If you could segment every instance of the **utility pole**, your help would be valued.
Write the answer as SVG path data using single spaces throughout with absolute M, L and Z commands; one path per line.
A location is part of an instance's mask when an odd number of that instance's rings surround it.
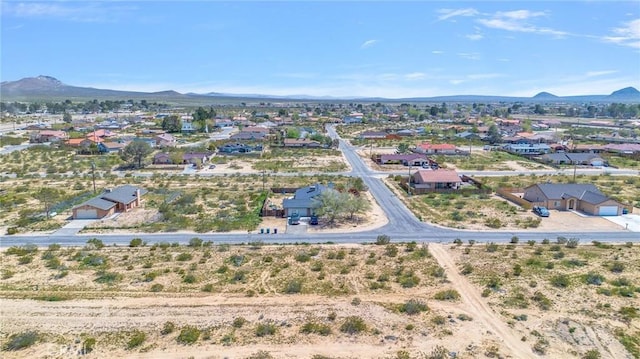
M 413 163 L 409 162 L 409 169 L 407 185 L 408 196 L 411 196 L 411 186 L 410 188 L 411 180 L 411 170 L 412 164 Z
M 264 168 L 262 171 L 262 191 L 265 192 L 265 177 L 266 171 Z
M 92 173 L 93 189 L 94 194 L 96 193 L 96 189 L 95 174 L 95 162 L 91 162 Z

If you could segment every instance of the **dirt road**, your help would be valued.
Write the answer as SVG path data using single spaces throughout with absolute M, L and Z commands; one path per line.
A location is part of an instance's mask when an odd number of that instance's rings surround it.
M 480 294 L 466 278 L 459 273 L 451 257 L 442 244 L 429 243 L 429 250 L 441 267 L 445 270 L 447 277 L 459 293 L 465 306 L 470 312 L 474 313 L 474 319 L 476 319 L 490 331 L 497 335 L 502 341 L 505 347 L 510 350 L 512 357 L 517 358 L 536 358 L 530 347 L 519 339 L 515 333 L 504 323 L 502 318 L 491 309 L 482 299 Z

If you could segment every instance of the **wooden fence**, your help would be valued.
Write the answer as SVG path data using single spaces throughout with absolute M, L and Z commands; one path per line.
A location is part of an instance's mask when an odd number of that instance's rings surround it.
M 524 188 L 518 188 L 506 187 L 504 188 L 500 188 L 496 190 L 496 194 L 504 198 L 517 204 L 526 209 L 532 209 L 532 203 L 512 193 L 524 193 Z

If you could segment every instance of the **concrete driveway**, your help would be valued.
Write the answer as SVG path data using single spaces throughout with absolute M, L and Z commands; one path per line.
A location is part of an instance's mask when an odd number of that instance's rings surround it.
M 88 219 L 84 220 L 80 219 L 75 219 L 77 220 L 72 220 L 64 226 L 59 229 L 50 235 L 53 236 L 69 236 L 77 234 L 88 225 L 96 221 L 95 219 Z
M 625 214 L 627 215 L 613 216 L 605 216 L 601 217 L 617 224 L 626 229 L 632 232 L 640 232 L 640 215 L 636 214 Z

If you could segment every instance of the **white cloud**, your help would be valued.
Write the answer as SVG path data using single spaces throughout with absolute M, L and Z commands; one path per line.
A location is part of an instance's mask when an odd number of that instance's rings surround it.
M 361 44 L 360 48 L 363 49 L 368 48 L 372 46 L 377 43 L 377 40 L 371 39 L 373 40 L 368 40 Z
M 535 33 L 540 34 L 556 36 L 560 37 L 569 35 L 567 32 L 536 26 L 527 22 L 526 20 L 548 15 L 543 12 L 533 12 L 526 10 L 516 10 L 518 11 L 501 12 L 497 12 L 490 18 L 477 19 L 477 22 L 489 28 L 515 32 Z
M 470 60 L 480 60 L 481 57 L 479 53 L 458 53 L 457 55 L 462 58 Z
M 426 76 L 426 74 L 421 72 L 412 72 L 414 73 L 409 73 L 404 75 L 404 78 L 407 80 L 420 80 L 425 78 Z
M 470 34 L 465 36 L 466 38 L 470 40 L 475 41 L 483 39 L 484 36 L 481 34 L 477 33 L 475 34 Z
M 430 53 L 438 55 L 443 54 L 444 54 L 444 51 L 438 50 L 434 50 Z
M 109 4 L 105 6 L 103 2 L 22 2 L 18 3 L 2 2 L 2 12 L 7 15 L 22 18 L 38 18 L 57 19 L 76 22 L 116 22 L 118 18 L 131 12 L 137 9 L 135 6 L 118 4 Z
M 602 71 L 590 71 L 585 74 L 585 76 L 590 77 L 595 77 L 607 75 L 616 73 L 619 71 L 613 70 L 606 70 Z
M 615 28 L 612 30 L 615 35 L 613 36 L 607 36 L 603 37 L 603 40 L 609 42 L 620 45 L 635 48 L 640 48 L 640 18 L 629 22 L 624 23 L 622 27 Z
M 478 15 L 479 13 L 478 11 L 472 8 L 467 8 L 465 9 L 439 9 L 437 12 L 442 15 L 438 16 L 439 21 L 446 20 L 452 18 L 461 16 L 464 17 L 469 17 Z

